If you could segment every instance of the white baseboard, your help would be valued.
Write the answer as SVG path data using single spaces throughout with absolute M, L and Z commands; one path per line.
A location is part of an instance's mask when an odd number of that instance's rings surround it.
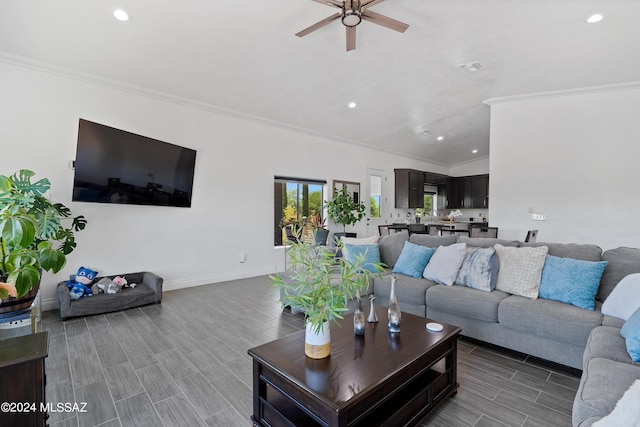
M 276 268 L 272 267 L 264 267 L 262 268 L 246 271 L 218 274 L 193 278 L 189 278 L 177 280 L 164 281 L 163 286 L 163 292 L 204 285 L 254 277 L 265 275 L 274 274 Z M 58 310 L 58 303 L 57 298 L 51 298 L 41 301 L 43 311 Z

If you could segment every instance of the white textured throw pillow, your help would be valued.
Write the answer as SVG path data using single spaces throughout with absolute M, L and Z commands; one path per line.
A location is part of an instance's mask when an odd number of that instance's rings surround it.
M 616 285 L 614 289 L 606 299 L 602 306 L 602 314 L 619 318 L 627 321 L 631 316 L 640 306 L 640 273 L 635 273 L 626 276 Z
M 424 270 L 423 277 L 437 283 L 452 286 L 455 280 L 461 265 L 466 255 L 466 243 L 457 243 L 447 246 L 439 246 L 429 261 Z
M 536 247 L 505 247 L 496 243 L 495 248 L 498 258 L 500 266 L 497 279 L 496 289 L 508 293 L 534 299 L 538 298 L 539 291 L 542 273 L 548 251 L 548 247 L 544 246 Z
M 611 413 L 592 424 L 592 427 L 636 427 L 640 426 L 640 405 L 637 403 L 640 402 L 640 380 L 636 380 L 626 392 L 622 396 Z

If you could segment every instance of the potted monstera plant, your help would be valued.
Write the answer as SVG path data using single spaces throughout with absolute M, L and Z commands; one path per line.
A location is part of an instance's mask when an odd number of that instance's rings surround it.
M 364 218 L 365 214 L 365 205 L 362 203 L 356 203 L 352 195 L 348 192 L 346 188 L 342 188 L 334 193 L 333 199 L 325 203 L 325 204 L 329 218 L 335 222 L 343 226 L 343 233 L 334 233 L 337 241 L 340 236 L 356 237 L 356 233 L 346 233 L 346 225 L 353 225 Z
M 12 309 L 28 308 L 37 293 L 43 269 L 57 274 L 64 266 L 67 255 L 73 251 L 76 246 L 74 233 L 85 228 L 87 221 L 83 216 L 72 217 L 70 209 L 59 203 L 53 203 L 45 196 L 50 187 L 50 182 L 46 177 L 33 182 L 34 172 L 29 170 L 22 170 L 10 176 L 0 175 L 0 282 L 15 286 L 15 297 L 4 298 L 0 307 L 0 312 Z

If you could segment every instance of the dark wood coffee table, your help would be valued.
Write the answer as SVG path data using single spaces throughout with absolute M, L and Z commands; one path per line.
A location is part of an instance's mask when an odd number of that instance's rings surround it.
M 364 337 L 357 337 L 353 331 L 353 315 L 346 315 L 340 326 L 331 324 L 331 356 L 318 360 L 307 358 L 304 353 L 304 330 L 248 350 L 253 359 L 253 426 L 311 426 L 316 425 L 333 426 L 414 425 L 445 399 L 455 394 L 458 388 L 456 371 L 457 344 L 460 328 L 445 324 L 442 332 L 428 332 L 425 327 L 429 319 L 402 313 L 401 334 L 389 334 L 387 327 L 387 308 L 376 306 L 376 312 L 380 322 L 376 324 L 367 323 Z

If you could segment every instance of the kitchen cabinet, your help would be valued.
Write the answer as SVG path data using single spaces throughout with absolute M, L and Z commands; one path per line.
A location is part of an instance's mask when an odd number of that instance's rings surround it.
M 395 169 L 395 208 L 400 208 L 405 209 L 424 208 L 424 192 L 425 176 L 424 172 L 408 169 Z
M 465 185 L 466 181 L 465 178 L 459 178 L 449 178 L 447 182 L 447 194 L 446 209 L 455 209 L 464 208 L 465 190 Z
M 489 175 L 479 175 L 475 176 L 465 177 L 464 200 L 464 208 L 476 208 L 480 209 L 484 208 L 488 208 L 488 197 Z
M 447 186 L 447 209 L 459 209 L 464 208 L 469 209 L 474 208 L 479 209 L 488 208 L 488 191 L 489 175 L 479 175 L 463 177 L 449 178 Z

